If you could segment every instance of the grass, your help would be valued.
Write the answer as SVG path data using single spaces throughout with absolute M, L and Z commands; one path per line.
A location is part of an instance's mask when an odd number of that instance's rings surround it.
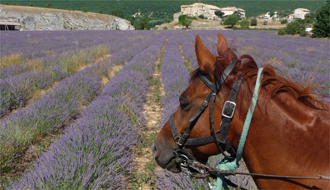
M 9 55 L 5 55 L 0 57 L 0 68 L 4 68 L 12 65 L 17 65 L 22 63 L 26 61 L 24 58 L 23 58 L 18 54 L 13 54 Z

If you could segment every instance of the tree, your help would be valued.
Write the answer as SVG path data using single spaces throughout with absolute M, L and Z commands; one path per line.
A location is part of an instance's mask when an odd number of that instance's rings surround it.
M 182 21 L 182 25 L 186 27 L 187 28 L 191 25 L 192 21 L 190 20 L 184 19 L 186 20 Z
M 47 3 L 47 5 L 46 3 L 44 7 L 49 8 L 50 8 L 54 5 L 50 2 Z
M 304 16 L 305 18 L 306 23 L 313 23 L 316 18 L 316 14 L 314 13 L 308 13 Z
M 257 20 L 255 18 L 251 20 L 251 26 L 257 26 Z
M 122 9 L 118 10 L 115 9 L 111 11 L 111 15 L 116 16 L 122 18 L 124 18 L 124 11 Z
M 205 19 L 204 15 L 199 15 L 198 17 L 202 19 Z
M 273 17 L 275 14 L 273 11 L 269 13 L 270 17 Z
M 240 23 L 241 28 L 249 28 L 250 22 L 247 20 L 242 20 Z
M 82 12 L 87 12 L 88 11 L 86 7 L 83 7 L 82 10 Z
M 221 18 L 222 18 L 222 17 L 225 13 L 219 10 L 220 11 L 215 11 L 215 15 L 216 15 Z
M 330 26 L 329 21 L 329 17 L 330 13 L 329 8 L 329 0 L 327 0 L 325 4 L 317 11 L 316 16 L 316 21 L 314 25 L 313 26 L 313 32 L 312 37 L 315 38 L 329 37 Z
M 231 14 L 233 15 L 229 15 L 224 22 L 224 25 L 231 25 L 232 28 L 235 24 L 236 24 L 239 19 L 238 18 L 235 14 Z
M 240 11 L 235 11 L 233 14 L 237 16 L 237 18 L 241 18 L 242 14 Z
M 286 34 L 294 35 L 295 34 L 300 34 L 305 31 L 305 27 L 306 29 L 305 25 L 300 23 L 300 21 L 296 20 L 295 21 L 288 24 L 285 31 L 286 31 Z
M 148 18 L 144 17 L 141 18 L 137 21 L 134 22 L 134 26 L 136 30 L 150 30 L 151 26 L 150 22 L 149 22 Z

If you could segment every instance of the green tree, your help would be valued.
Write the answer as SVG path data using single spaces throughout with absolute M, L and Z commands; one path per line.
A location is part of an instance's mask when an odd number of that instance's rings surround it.
M 87 12 L 88 11 L 86 7 L 83 7 L 82 10 L 82 12 Z
M 141 18 L 137 21 L 134 22 L 134 26 L 136 30 L 150 30 L 151 26 L 150 22 L 149 22 L 148 18 L 144 17 Z
M 124 18 L 124 10 L 120 9 L 120 10 L 115 9 L 111 11 L 111 15 L 116 16 L 122 18 Z
M 204 15 L 199 15 L 198 17 L 202 19 L 205 19 Z
M 314 25 L 313 26 L 313 32 L 312 37 L 315 38 L 329 37 L 330 28 L 329 19 L 330 12 L 329 9 L 329 0 L 327 0 L 325 4 L 317 11 L 316 16 L 316 21 Z
M 222 17 L 225 13 L 219 10 L 220 11 L 215 11 L 215 15 L 216 15 L 221 18 L 222 18 Z
M 182 25 L 186 27 L 187 28 L 191 25 L 192 21 L 187 19 L 186 19 L 182 21 Z
M 50 8 L 54 5 L 50 2 L 49 2 L 47 3 L 46 3 L 44 7 L 49 8 Z
M 309 13 L 304 16 L 305 18 L 306 23 L 313 23 L 316 18 L 316 14 L 314 13 Z
M 270 17 L 273 17 L 275 14 L 273 11 L 269 13 Z
M 180 15 L 178 18 L 180 24 L 183 20 L 185 20 L 186 19 L 187 15 Z
M 281 24 L 287 24 L 288 23 L 287 19 L 283 19 L 282 21 L 281 19 Z
M 296 20 L 295 21 L 288 24 L 285 30 L 286 32 L 286 34 L 294 35 L 295 34 L 299 34 L 305 31 L 305 27 L 306 29 L 305 25 L 300 23 L 300 21 Z
M 250 22 L 247 20 L 242 20 L 240 23 L 241 28 L 249 28 Z
M 257 26 L 257 20 L 255 18 L 251 20 L 251 26 Z
M 232 28 L 235 24 L 236 24 L 239 19 L 238 18 L 235 14 L 231 14 L 233 15 L 229 15 L 224 22 L 224 25 L 231 25 Z

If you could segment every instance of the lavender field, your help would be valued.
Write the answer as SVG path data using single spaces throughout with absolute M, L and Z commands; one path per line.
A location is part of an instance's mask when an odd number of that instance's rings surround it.
M 152 97 L 161 101 L 162 109 L 157 127 L 159 130 L 179 105 L 178 97 L 189 84 L 190 72 L 198 67 L 195 54 L 194 43 L 196 34 L 200 35 L 204 44 L 216 55 L 217 32 L 221 32 L 227 39 L 229 44 L 237 50 L 237 55 L 249 54 L 254 58 L 259 66 L 270 64 L 286 73 L 295 81 L 301 83 L 311 77 L 317 85 L 329 86 L 329 40 L 283 36 L 277 35 L 275 31 L 228 31 L 71 31 L 37 32 L 1 32 L 0 59 L 0 189 L 137 189 L 136 181 L 132 180 L 134 176 L 138 146 L 143 142 L 141 135 L 148 128 L 144 107 L 146 103 L 148 90 L 153 84 L 155 70 L 160 69 L 161 88 L 165 91 L 161 98 Z M 157 189 L 210 189 L 206 180 L 196 180 L 181 174 L 175 174 L 162 170 L 153 170 L 156 177 L 151 186 Z M 28 167 L 18 175 L 14 173 L 29 152 L 33 152 L 32 146 L 40 143 L 44 137 L 58 130 L 63 131 L 41 151 L 31 162 Z M 248 189 L 256 189 L 253 179 L 246 177 L 234 177 L 233 181 Z M 215 156 L 209 159 L 209 164 L 215 166 L 221 157 Z M 319 88 L 320 93 L 329 95 L 329 88 Z M 239 171 L 246 171 L 243 161 Z

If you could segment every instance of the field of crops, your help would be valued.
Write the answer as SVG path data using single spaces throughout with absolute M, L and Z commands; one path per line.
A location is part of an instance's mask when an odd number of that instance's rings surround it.
M 151 98 L 159 100 L 162 106 L 158 128 L 162 127 L 179 105 L 178 97 L 188 85 L 190 73 L 198 67 L 194 46 L 195 34 L 199 35 L 206 46 L 216 55 L 217 31 L 56 31 L 52 32 L 1 32 L 0 65 L 0 189 L 117 189 L 138 188 L 136 180 L 132 180 L 134 171 L 137 148 L 141 143 L 141 134 L 146 129 L 147 121 L 144 108 L 149 87 L 153 84 L 155 70 L 159 68 L 161 84 L 157 84 L 164 93 L 161 98 L 156 94 Z M 273 31 L 240 31 L 221 31 L 231 46 L 236 48 L 238 55 L 249 54 L 254 58 L 259 66 L 270 64 L 285 72 L 297 82 L 306 81 L 309 77 L 314 78 L 314 84 L 329 86 L 329 40 L 283 36 L 279 36 Z M 192 179 L 182 174 L 175 174 L 162 170 L 153 170 L 156 176 L 151 185 L 157 189 L 209 189 L 207 181 Z M 45 145 L 32 160 L 26 170 L 13 177 L 15 172 L 36 145 Z M 234 181 L 249 189 L 256 188 L 250 177 L 234 177 Z M 208 160 L 211 165 L 215 165 L 220 158 L 216 156 Z M 321 87 L 320 92 L 329 95 L 329 89 Z M 239 170 L 245 170 L 243 161 Z M 160 63 L 156 65 L 156 59 L 160 59 Z

